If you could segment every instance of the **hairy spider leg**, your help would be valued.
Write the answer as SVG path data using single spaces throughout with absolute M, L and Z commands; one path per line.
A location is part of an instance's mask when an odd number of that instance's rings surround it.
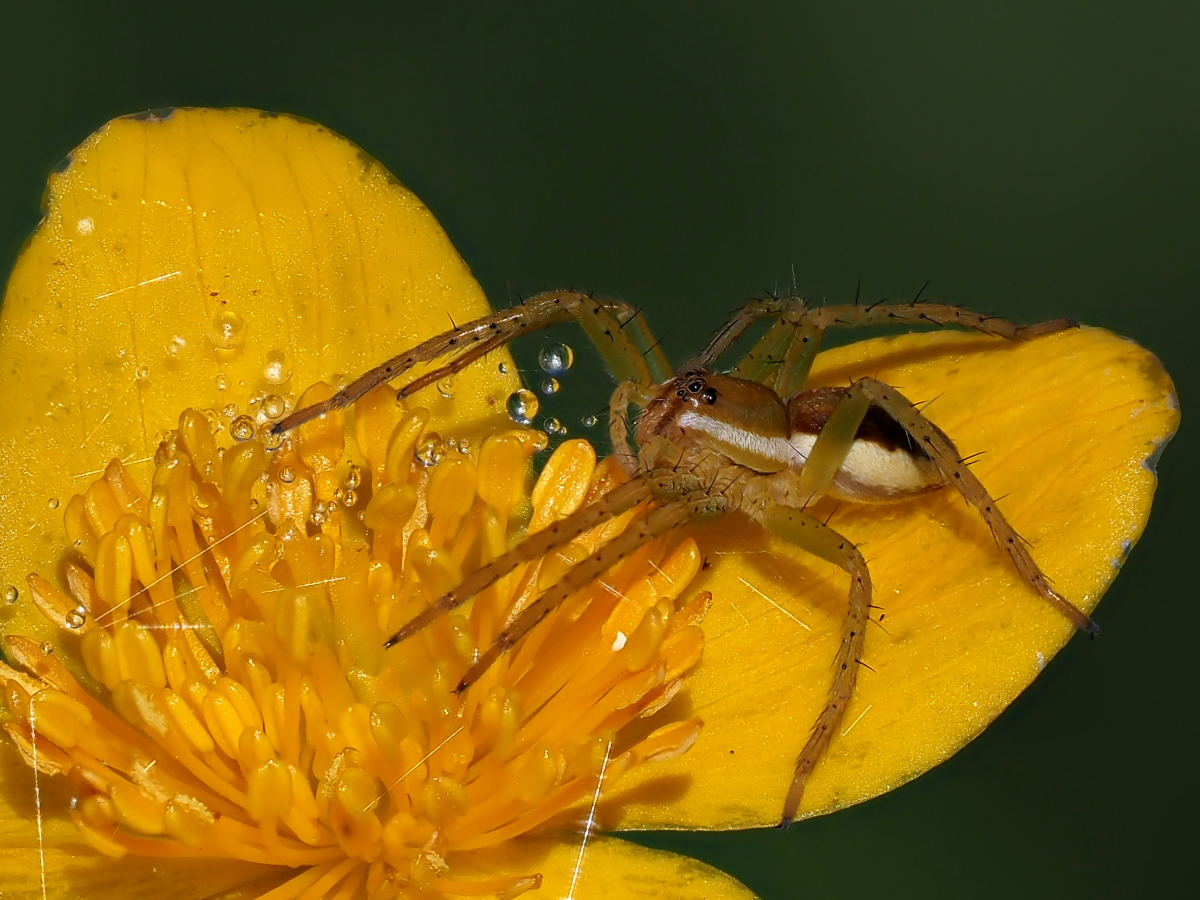
M 873 378 L 867 377 L 854 382 L 833 412 L 816 441 L 801 473 L 801 496 L 813 499 L 827 489 L 846 457 L 857 431 L 871 405 L 880 409 L 901 426 L 912 439 L 934 462 L 944 483 L 953 486 L 969 504 L 980 512 L 996 540 L 1009 556 L 1022 579 L 1040 596 L 1049 602 L 1081 630 L 1094 634 L 1099 631 L 1091 619 L 1052 588 L 1023 541 L 1000 511 L 996 502 L 966 464 L 952 441 L 897 390 Z
M 775 321 L 729 374 L 771 387 L 781 398 L 787 398 L 802 389 L 821 346 L 824 328 L 807 321 L 796 324 L 781 317 Z
M 593 298 L 586 294 L 572 291 L 554 291 L 537 295 L 511 308 L 477 319 L 431 338 L 375 367 L 325 400 L 295 411 L 271 427 L 274 434 L 282 434 L 314 418 L 348 406 L 378 385 L 396 379 L 418 365 L 433 362 L 449 354 L 457 354 L 450 363 L 424 374 L 412 384 L 400 389 L 399 396 L 403 397 L 422 387 L 460 371 L 487 353 L 502 346 L 521 334 L 573 319 L 580 321 L 607 366 L 619 380 L 632 380 L 644 385 L 651 384 L 651 369 L 635 341 L 647 341 L 649 333 L 639 312 L 623 301 Z M 651 353 L 655 368 L 659 368 L 661 355 Z
M 464 691 L 479 679 L 496 660 L 572 594 L 589 584 L 606 571 L 654 539 L 694 521 L 700 521 L 720 515 L 728 509 L 728 502 L 724 495 L 695 491 L 651 509 L 646 515 L 636 520 L 624 531 L 568 570 L 560 580 L 520 613 L 501 633 L 465 674 L 457 687 L 458 692 Z
M 618 386 L 610 399 L 608 429 L 614 455 L 625 472 L 631 475 L 639 469 L 638 457 L 629 439 L 628 408 L 632 403 L 644 408 L 651 398 L 646 387 L 632 381 L 623 381 Z
M 842 624 L 840 640 L 834 664 L 834 675 L 826 703 L 814 724 L 811 734 L 796 762 L 794 777 L 785 802 L 781 825 L 787 828 L 795 819 L 809 775 L 823 755 L 839 724 L 854 692 L 871 602 L 871 580 L 865 559 L 854 544 L 835 530 L 807 513 L 765 500 L 756 505 L 752 512 L 753 517 L 773 533 L 806 551 L 839 566 L 850 576 L 847 613 Z
M 601 525 L 646 500 L 671 501 L 687 494 L 699 491 L 699 480 L 689 474 L 667 470 L 641 473 L 628 482 L 613 489 L 597 501 L 527 537 L 512 549 L 467 575 L 461 583 L 437 599 L 432 605 L 409 621 L 386 641 L 385 646 L 390 647 L 406 639 L 483 591 L 521 564 L 541 558 L 557 551 L 581 535 Z
M 900 303 L 865 306 L 842 304 L 810 308 L 801 297 L 755 299 L 743 306 L 717 334 L 696 360 L 697 366 L 710 367 L 756 320 L 777 316 L 795 326 L 811 326 L 821 330 L 830 327 L 860 327 L 895 324 L 953 326 L 1011 340 L 1025 340 L 1077 326 L 1072 319 L 1059 319 L 1028 326 L 1020 326 L 999 317 L 983 314 L 946 304 L 928 303 Z

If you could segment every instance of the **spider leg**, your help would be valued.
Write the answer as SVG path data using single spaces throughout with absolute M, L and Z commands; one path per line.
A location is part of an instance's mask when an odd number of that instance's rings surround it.
M 946 304 L 926 303 L 881 303 L 868 306 L 845 304 L 809 308 L 801 297 L 753 299 L 733 316 L 695 361 L 696 366 L 711 367 L 754 321 L 773 316 L 798 328 L 796 336 L 804 347 L 788 347 L 783 353 L 784 366 L 789 370 L 786 384 L 777 378 L 774 388 L 784 398 L 801 387 L 825 329 L 829 327 L 860 327 L 896 324 L 954 326 L 1012 340 L 1025 340 L 1077 326 L 1072 319 L 1059 319 L 1028 326 L 1020 326 L 1003 319 Z M 779 359 L 782 330 L 776 323 L 734 372 L 739 376 L 767 383 L 761 369 L 765 359 Z M 787 359 L 789 353 L 794 357 L 790 364 Z
M 553 553 L 584 533 L 625 512 L 644 500 L 672 501 L 683 495 L 697 491 L 700 483 L 693 475 L 669 471 L 655 471 L 637 475 L 630 481 L 612 490 L 598 501 L 581 509 L 528 537 L 512 549 L 471 573 L 457 586 L 440 597 L 428 608 L 409 621 L 385 642 L 385 647 L 390 647 L 403 641 L 481 592 L 521 564 Z
M 621 380 L 632 380 L 645 385 L 651 384 L 651 372 L 634 339 L 646 341 L 649 333 L 636 310 L 623 301 L 593 298 L 580 292 L 554 291 L 535 296 L 514 307 L 475 320 L 433 337 L 375 367 L 324 401 L 295 411 L 273 426 L 274 434 L 284 433 L 316 417 L 348 406 L 378 385 L 396 379 L 418 365 L 435 362 L 445 356 L 455 355 L 450 363 L 424 374 L 412 385 L 400 389 L 401 396 L 456 372 L 521 334 L 577 318 L 594 343 L 609 369 Z M 622 328 L 628 324 L 633 337 Z
M 590 556 L 569 569 L 561 579 L 521 612 L 496 638 L 493 643 L 464 675 L 457 688 L 460 693 L 480 678 L 495 661 L 568 597 L 652 540 L 690 522 L 721 515 L 726 509 L 727 501 L 722 495 L 693 491 L 652 510 Z
M 819 493 L 827 487 L 843 462 L 869 406 L 875 405 L 901 426 L 936 466 L 943 482 L 954 487 L 968 503 L 980 512 L 998 542 L 1011 559 L 1022 579 L 1040 596 L 1049 602 L 1080 629 L 1094 635 L 1098 630 L 1091 619 L 1052 588 L 1026 545 L 1000 511 L 996 502 L 966 464 L 952 441 L 897 390 L 873 378 L 868 377 L 855 382 L 834 411 L 818 438 L 801 473 L 801 494 Z
M 842 625 L 839 645 L 834 661 L 834 675 L 825 706 L 816 720 L 809 738 L 797 759 L 793 780 L 785 802 L 781 824 L 786 827 L 795 819 L 809 775 L 824 753 L 838 726 L 853 695 L 863 648 L 871 600 L 871 580 L 866 562 L 855 545 L 836 531 L 806 513 L 767 501 L 753 509 L 754 517 L 772 532 L 801 548 L 842 568 L 850 577 L 847 613 Z
M 629 441 L 628 407 L 631 403 L 644 407 L 650 399 L 645 386 L 632 381 L 625 381 L 620 384 L 610 400 L 609 415 L 609 433 L 614 455 L 628 475 L 638 471 L 638 458 Z

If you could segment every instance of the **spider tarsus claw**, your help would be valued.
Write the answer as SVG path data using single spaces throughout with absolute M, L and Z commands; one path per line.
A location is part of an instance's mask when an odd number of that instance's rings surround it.
M 786 831 L 791 827 L 794 822 L 794 817 L 784 816 L 777 827 L 782 830 Z

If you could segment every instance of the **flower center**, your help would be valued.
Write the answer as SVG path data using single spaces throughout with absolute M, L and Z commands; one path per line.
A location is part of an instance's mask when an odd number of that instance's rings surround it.
M 65 525 L 74 548 L 65 561 L 65 593 L 37 574 L 29 577 L 35 603 L 79 648 L 82 663 L 19 634 L 6 636 L 7 655 L 27 671 L 0 664 L 11 719 L 4 726 L 28 762 L 47 774 L 67 773 L 76 791 L 71 816 L 90 845 L 109 855 L 225 857 L 289 867 L 271 900 L 325 896 L 387 898 L 410 892 L 516 895 L 541 884 L 537 873 L 471 881 L 455 876 L 456 856 L 547 828 L 577 829 L 592 795 L 641 762 L 684 752 L 702 725 L 694 718 L 632 733 L 627 724 L 663 710 L 701 654 L 708 593 L 681 597 L 701 563 L 695 542 L 654 542 L 575 594 L 460 696 L 454 687 L 510 619 L 645 509 L 635 509 L 547 557 L 530 559 L 459 609 L 388 651 L 384 639 L 476 568 L 615 486 L 621 475 L 582 441 L 566 442 L 551 456 L 531 493 L 525 490 L 530 455 L 540 446 L 533 431 L 507 431 L 446 449 L 427 432 L 427 411 L 401 408 L 383 387 L 360 400 L 349 423 L 341 412 L 311 423 L 271 451 L 257 435 L 223 437 L 204 413 L 190 409 L 158 451 L 148 495 L 118 461 L 66 507 Z M 301 399 L 310 403 L 330 394 L 319 384 Z

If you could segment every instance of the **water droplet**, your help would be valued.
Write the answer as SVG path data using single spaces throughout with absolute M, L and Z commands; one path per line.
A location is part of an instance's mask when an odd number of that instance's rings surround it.
M 295 471 L 289 466 L 283 466 L 279 471 L 279 477 L 282 482 L 286 484 L 291 484 L 295 479 Z
M 501 362 L 498 366 L 498 372 L 502 375 L 507 375 L 509 371 L 508 363 Z
M 245 323 L 241 316 L 232 310 L 225 309 L 217 313 L 213 318 L 209 335 L 215 347 L 224 350 L 233 350 L 239 348 L 245 337 Z
M 552 376 L 562 375 L 570 369 L 573 363 L 573 350 L 567 345 L 563 343 L 555 343 L 542 348 L 539 354 L 539 364 L 543 371 Z
M 283 399 L 276 395 L 267 395 L 262 402 L 262 411 L 267 418 L 273 420 L 282 417 L 286 411 L 286 405 Z
M 415 450 L 415 457 L 425 467 L 435 466 L 444 459 L 446 450 L 440 435 L 436 433 L 428 433 L 418 445 Z
M 178 359 L 187 348 L 187 340 L 180 335 L 175 335 L 167 344 L 166 352 L 169 358 L 174 359 Z
M 541 389 L 543 394 L 548 395 L 552 395 L 558 392 L 560 386 L 558 380 L 554 378 L 549 378 L 542 382 Z
M 255 512 L 258 509 L 260 504 L 258 498 L 251 498 L 250 503 L 250 509 Z
M 258 432 L 258 438 L 266 450 L 271 451 L 279 449 L 287 439 L 285 434 L 275 432 L 272 424 L 268 422 L 259 427 Z
M 533 434 L 535 451 L 543 451 L 547 449 L 549 445 L 549 436 L 543 431 L 535 431 Z
M 314 525 L 320 527 L 327 521 L 332 511 L 327 506 L 323 501 L 317 501 L 313 506 L 310 516 L 310 519 Z
M 223 392 L 228 390 L 230 386 L 229 378 L 224 374 L 219 374 L 216 379 L 216 387 L 219 392 Z
M 148 380 L 150 376 L 149 368 L 143 364 L 135 370 L 135 376 L 136 380 L 143 382 Z
M 11 585 L 4 587 L 2 594 L 4 602 L 9 605 L 14 604 L 18 600 L 19 594 L 17 587 Z
M 224 406 L 222 410 L 222 415 L 228 419 L 235 419 L 239 413 L 239 407 L 235 404 L 230 403 Z
M 51 642 L 47 641 L 42 643 L 40 649 L 43 654 L 48 656 L 53 654 L 55 650 L 54 646 Z
M 91 235 L 94 231 L 94 221 L 91 217 L 85 216 L 77 220 L 76 227 L 77 232 L 82 236 L 86 236 Z
M 458 450 L 460 454 L 469 455 L 471 448 L 470 440 L 466 438 L 461 438 L 458 443 Z
M 536 396 L 530 391 L 522 389 L 510 394 L 507 401 L 507 411 L 511 419 L 518 424 L 529 425 L 536 416 L 539 408 L 539 402 Z
M 450 437 L 446 439 L 445 443 L 448 450 L 458 450 L 458 439 L 454 437 Z
M 255 428 L 253 419 L 247 415 L 239 415 L 234 418 L 230 424 L 230 434 L 235 440 L 242 441 L 250 440 L 254 436 Z
M 362 472 L 361 468 L 355 464 L 351 464 L 345 480 L 346 487 L 352 491 L 358 488 L 361 484 Z
M 448 399 L 452 399 L 455 384 L 453 376 L 447 376 L 436 383 L 437 390 L 442 397 Z
M 552 436 L 564 431 L 563 427 L 558 419 L 553 417 L 547 417 L 544 421 L 544 429 L 547 434 Z
M 355 506 L 358 501 L 358 496 L 356 492 L 352 490 L 348 490 L 343 497 L 343 503 L 348 508 Z
M 285 350 L 279 349 L 272 349 L 266 354 L 264 368 L 264 378 L 269 384 L 276 385 L 286 383 L 292 376 L 292 363 Z
M 590 414 L 582 417 L 582 424 L 587 428 L 592 428 L 596 426 L 598 420 L 596 416 Z
M 74 610 L 65 616 L 65 623 L 69 629 L 78 629 L 82 627 L 85 621 L 85 616 L 80 610 Z
M 48 501 L 48 505 L 49 509 L 54 510 L 59 507 L 59 502 L 58 498 L 51 497 Z

